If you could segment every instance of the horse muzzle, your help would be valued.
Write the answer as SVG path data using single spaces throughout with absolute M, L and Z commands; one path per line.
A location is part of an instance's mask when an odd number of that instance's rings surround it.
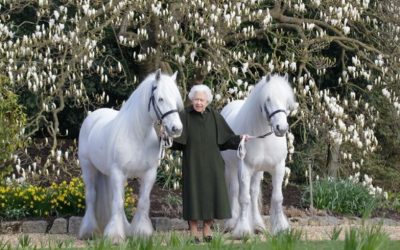
M 170 127 L 166 127 L 166 131 L 168 135 L 169 136 L 175 138 L 180 136 L 182 132 L 182 128 L 180 125 L 179 127 L 174 125 Z
M 273 129 L 274 133 L 277 137 L 281 137 L 285 136 L 286 132 L 287 132 L 289 127 L 288 124 L 284 125 L 279 125 L 279 124 L 275 126 L 273 126 Z

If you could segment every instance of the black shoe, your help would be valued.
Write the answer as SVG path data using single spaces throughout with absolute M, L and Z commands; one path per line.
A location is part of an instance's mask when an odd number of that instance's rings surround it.
M 211 242 L 212 240 L 212 236 L 210 235 L 208 236 L 204 236 L 204 241 L 207 242 Z

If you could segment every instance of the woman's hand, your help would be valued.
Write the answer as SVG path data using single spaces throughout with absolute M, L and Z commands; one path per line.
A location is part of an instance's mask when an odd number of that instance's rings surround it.
M 244 134 L 240 136 L 240 139 L 243 140 L 243 138 L 245 142 L 246 142 L 252 139 L 253 137 L 247 134 Z

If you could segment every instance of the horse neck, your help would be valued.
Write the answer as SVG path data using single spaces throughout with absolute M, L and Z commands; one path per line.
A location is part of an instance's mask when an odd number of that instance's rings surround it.
M 249 98 L 261 98 L 258 96 L 249 97 L 246 100 L 239 112 L 237 117 L 240 122 L 241 120 L 241 125 L 245 132 L 257 136 L 262 135 L 268 132 L 270 132 L 271 128 L 270 122 L 266 119 L 263 113 L 265 111 L 260 108 L 261 106 L 259 101 L 254 101 Z
M 151 94 L 151 82 L 146 82 L 139 85 L 139 86 L 132 94 L 124 105 L 120 111 L 116 120 L 119 120 L 128 127 L 124 128 L 132 131 L 131 132 L 137 136 L 143 137 L 147 135 L 149 131 L 153 129 L 154 119 L 150 115 L 150 111 L 148 110 L 148 106 Z M 152 109 L 152 107 L 149 108 Z

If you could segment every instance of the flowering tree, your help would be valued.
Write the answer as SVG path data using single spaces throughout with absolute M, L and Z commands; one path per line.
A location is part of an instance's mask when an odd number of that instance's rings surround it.
M 399 61 L 398 37 L 400 32 L 399 19 L 399 1 L 378 1 L 360 0 L 354 1 L 284 0 L 280 1 L 256 0 L 244 1 L 210 0 L 157 1 L 129 0 L 90 1 L 86 0 L 35 1 L 27 0 L 14 1 L 3 0 L 1 8 L 0 36 L 1 72 L 9 77 L 15 90 L 23 93 L 33 100 L 26 135 L 31 135 L 41 128 L 45 128 L 53 140 L 53 148 L 57 148 L 57 138 L 67 132 L 59 130 L 61 113 L 67 107 L 84 107 L 88 110 L 107 103 L 110 86 L 129 88 L 133 87 L 147 74 L 157 68 L 171 72 L 178 69 L 182 95 L 186 96 L 187 85 L 202 80 L 214 89 L 216 96 L 215 106 L 220 107 L 230 100 L 245 97 L 257 81 L 264 75 L 271 73 L 289 73 L 300 105 L 294 115 L 289 143 L 291 153 L 295 153 L 293 144 L 297 147 L 294 164 L 299 166 L 313 162 L 324 173 L 336 174 L 340 165 L 361 168 L 368 158 L 378 149 L 377 126 L 385 118 L 380 116 L 384 103 L 393 115 L 398 117 L 400 110 L 398 101 Z

